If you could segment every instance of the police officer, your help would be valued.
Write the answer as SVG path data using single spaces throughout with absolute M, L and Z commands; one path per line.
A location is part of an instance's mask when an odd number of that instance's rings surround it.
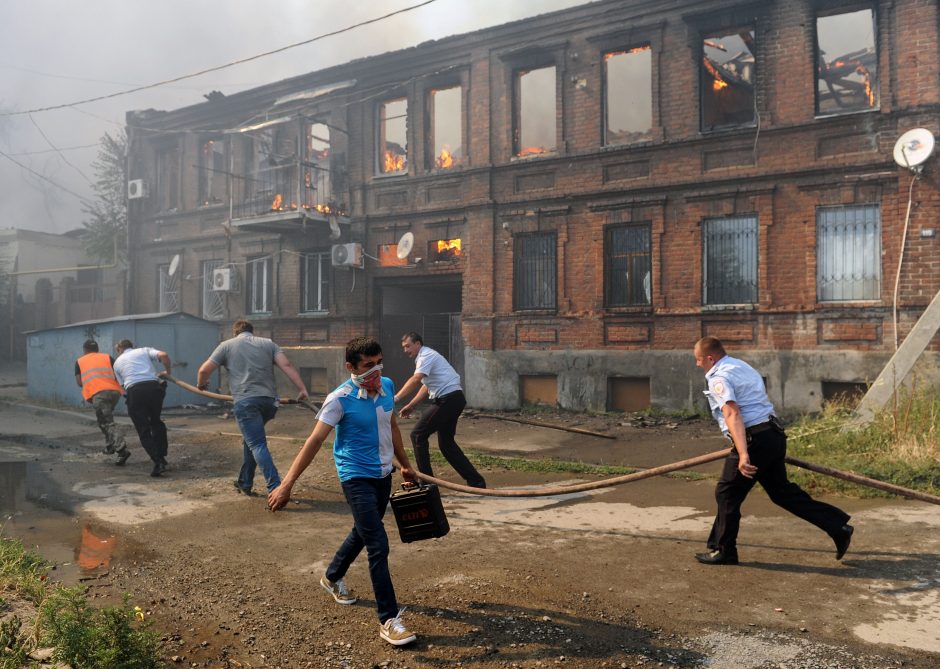
M 76 360 L 74 372 L 77 385 L 82 389 L 83 398 L 94 407 L 98 426 L 104 435 L 106 442 L 105 453 L 110 454 L 117 453 L 116 465 L 123 465 L 130 456 L 123 434 L 114 421 L 113 412 L 122 395 L 122 389 L 115 376 L 113 369 L 114 359 L 110 355 L 99 352 L 99 346 L 95 340 L 89 339 L 83 343 L 83 355 Z
M 786 449 L 786 436 L 766 393 L 762 379 L 756 370 L 746 363 L 727 355 L 721 342 L 713 337 L 703 337 L 694 346 L 696 365 L 704 370 L 708 388 L 706 393 L 711 411 L 723 433 L 732 441 L 734 448 L 726 459 L 722 473 L 716 488 L 717 514 L 707 543 L 708 551 L 695 556 L 703 565 L 738 564 L 737 539 L 741 515 L 740 508 L 755 483 L 760 482 L 774 503 L 825 531 L 835 542 L 837 560 L 841 559 L 849 547 L 854 529 L 848 522 L 850 516 L 836 507 L 814 500 L 796 484 L 788 481 L 785 465 Z

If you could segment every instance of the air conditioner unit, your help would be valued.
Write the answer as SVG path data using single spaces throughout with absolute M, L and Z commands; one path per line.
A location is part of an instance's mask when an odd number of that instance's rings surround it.
M 363 267 L 363 260 L 362 245 L 358 243 L 349 243 L 345 244 L 337 244 L 332 246 L 331 253 L 332 266 L 337 267 Z
M 146 182 L 142 179 L 128 180 L 127 191 L 127 195 L 128 199 L 139 199 L 147 197 L 149 193 Z
M 232 268 L 217 268 L 213 270 L 212 279 L 212 291 L 231 291 L 233 286 Z

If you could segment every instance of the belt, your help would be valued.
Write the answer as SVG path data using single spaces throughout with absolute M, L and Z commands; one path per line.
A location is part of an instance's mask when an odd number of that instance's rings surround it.
M 775 429 L 775 424 L 773 420 L 769 420 L 764 422 L 747 427 L 745 431 L 748 437 L 764 432 L 771 429 Z
M 463 392 L 461 388 L 457 390 L 453 391 L 444 395 L 438 396 L 437 395 L 432 402 L 439 403 L 447 398 Z

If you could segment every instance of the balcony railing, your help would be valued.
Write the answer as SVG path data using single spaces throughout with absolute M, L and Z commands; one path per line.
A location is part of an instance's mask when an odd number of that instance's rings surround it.
M 266 166 L 254 172 L 245 180 L 243 189 L 244 197 L 234 205 L 233 219 L 238 220 L 263 218 L 269 219 L 278 214 L 286 214 L 285 219 L 292 212 L 309 217 L 324 218 L 337 208 L 333 200 L 329 170 L 312 163 Z

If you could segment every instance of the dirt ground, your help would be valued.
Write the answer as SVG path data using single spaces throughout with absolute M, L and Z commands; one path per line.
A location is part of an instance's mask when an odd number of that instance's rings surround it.
M 321 453 L 295 488 L 295 499 L 284 512 L 268 513 L 263 498 L 239 496 L 231 486 L 242 456 L 236 425 L 223 412 L 169 411 L 171 469 L 163 478 L 150 478 L 148 460 L 128 427 L 133 456 L 123 469 L 112 465 L 90 411 L 41 409 L 24 403 L 24 388 L 0 383 L 0 468 L 27 462 L 15 511 L 4 513 L 3 535 L 19 538 L 55 562 L 58 580 L 86 585 L 93 600 L 110 604 L 128 592 L 164 637 L 165 656 L 172 667 L 480 667 L 709 667 L 715 669 L 940 667 L 940 507 L 901 500 L 828 499 L 850 512 L 857 532 L 849 554 L 838 563 L 828 537 L 771 504 L 759 490 L 746 503 L 740 543 L 740 567 L 706 567 L 694 561 L 712 521 L 715 463 L 696 469 L 709 479 L 658 478 L 591 493 L 538 498 L 496 498 L 444 492 L 451 533 L 442 539 L 402 544 L 389 513 L 392 574 L 406 624 L 419 635 L 415 645 L 395 649 L 380 639 L 364 554 L 346 578 L 360 599 L 355 606 L 339 606 L 318 586 L 318 578 L 352 523 L 328 453 Z M 648 420 L 564 415 L 550 419 L 616 435 L 610 440 L 471 416 L 462 419 L 457 439 L 470 450 L 649 467 L 716 450 L 724 443 L 705 420 Z M 269 428 L 274 459 L 284 472 L 312 424 L 312 413 L 285 406 Z M 484 472 L 490 487 L 520 487 L 579 480 L 571 476 L 490 469 Z M 454 472 L 443 466 L 436 474 L 454 481 Z

